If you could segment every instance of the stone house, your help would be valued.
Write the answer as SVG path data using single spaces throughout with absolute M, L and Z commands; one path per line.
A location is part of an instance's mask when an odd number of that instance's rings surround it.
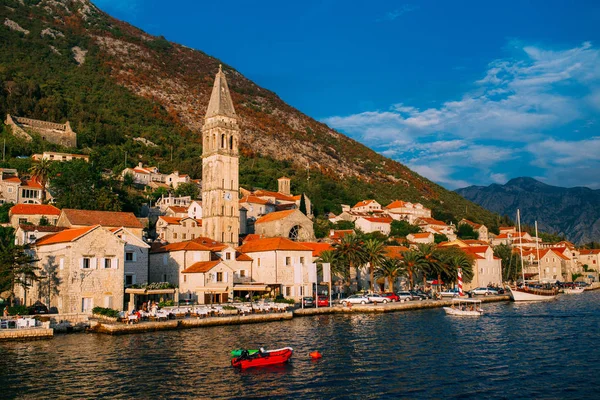
M 187 215 L 191 218 L 199 220 L 202 219 L 202 202 L 199 200 L 193 200 L 189 205 L 187 208 Z
M 50 290 L 49 303 L 51 307 L 56 307 L 59 313 L 88 313 L 96 306 L 106 307 L 123 310 L 124 288 L 123 270 L 125 242 L 104 227 L 97 225 L 80 228 L 68 229 L 42 238 L 33 245 L 32 252 L 38 260 L 37 265 L 45 276 L 50 274 L 58 279 Z M 49 281 L 43 279 L 33 284 L 25 293 L 21 287 L 17 295 L 29 305 L 39 300 L 47 304 L 48 296 L 47 289 Z
M 238 250 L 251 258 L 251 276 L 253 282 L 259 282 L 288 298 L 299 300 L 302 296 L 312 296 L 313 288 L 309 281 L 309 269 L 312 263 L 313 253 L 312 249 L 300 243 L 281 237 L 276 238 L 261 238 L 245 242 Z M 294 277 L 294 268 L 301 270 L 303 284 L 296 284 Z
M 414 203 L 406 202 L 399 200 L 395 200 L 384 208 L 388 215 L 395 220 L 403 220 L 408 222 L 414 225 L 417 218 L 431 218 L 431 210 L 425 207 L 419 203 Z
M 188 208 L 192 201 L 191 196 L 182 196 L 176 197 L 169 194 L 167 197 L 162 197 L 158 199 L 155 205 L 159 208 L 160 212 L 165 213 L 168 207 L 175 206 L 184 207 Z
M 488 241 L 489 240 L 488 233 L 488 229 L 485 225 L 481 224 L 478 224 L 466 219 L 463 219 L 457 223 L 458 226 L 465 224 L 470 225 L 473 229 L 474 231 L 478 233 L 478 240 L 484 241 Z
M 457 237 L 452 226 L 450 226 L 443 222 L 432 218 L 417 218 L 416 221 L 416 225 L 420 227 L 422 231 L 426 232 L 430 232 L 434 234 L 441 234 L 446 236 L 449 241 L 453 241 Z
M 137 167 L 131 168 L 125 168 L 122 172 L 121 176 L 124 177 L 129 174 L 133 177 L 134 183 L 141 185 L 147 186 L 152 182 L 165 183 L 165 175 L 159 172 L 159 169 L 156 167 L 144 167 L 142 162 L 140 162 Z
M 159 239 L 164 242 L 173 243 L 191 240 L 196 238 L 202 236 L 202 220 L 198 220 L 188 217 L 177 217 L 159 216 L 156 225 L 156 232 Z
M 188 209 L 187 207 L 177 206 L 170 206 L 168 207 L 167 207 L 165 212 L 165 216 L 172 217 L 180 217 L 178 218 L 188 217 Z
M 525 247 L 535 247 L 535 241 L 529 233 L 525 232 L 520 233 L 513 229 L 506 229 L 506 230 L 497 235 L 492 239 L 491 244 L 495 246 L 502 244 L 507 245 L 511 245 L 518 246 L 521 242 L 525 243 Z M 530 245 L 533 243 L 533 246 Z
M 284 237 L 296 241 L 307 241 L 314 240 L 313 222 L 305 215 L 297 209 L 292 210 L 278 211 L 267 214 L 257 219 L 254 225 L 255 226 L 254 233 L 258 234 L 265 238 L 276 237 Z
M 47 226 L 40 226 L 25 224 L 20 224 L 15 231 L 15 245 L 26 245 L 34 243 L 39 239 L 45 236 L 53 234 L 61 231 L 66 229 L 66 228 L 54 226 L 53 225 Z
M 189 175 L 185 174 L 179 174 L 178 170 L 173 172 L 173 173 L 166 175 L 165 176 L 164 183 L 176 189 L 177 189 L 178 186 L 183 183 L 191 183 L 191 179 Z
M 381 212 L 382 210 L 382 206 L 375 200 L 370 199 L 372 200 L 365 200 L 361 201 L 354 205 L 351 209 L 351 211 L 356 212 L 366 213 L 377 212 Z
M 588 269 L 593 269 L 598 271 L 600 264 L 600 249 L 583 249 L 579 250 L 579 254 L 580 252 L 578 259 L 581 265 L 588 265 Z
M 495 257 L 491 246 L 487 245 L 469 245 L 459 239 L 454 241 L 440 244 L 442 246 L 455 246 L 459 248 L 464 252 L 468 254 L 474 259 L 473 270 L 473 279 L 468 283 L 462 284 L 465 291 L 480 287 L 485 287 L 491 285 L 502 285 L 502 270 L 501 259 Z
M 18 176 L 18 173 L 16 169 L 0 168 L 0 204 L 11 203 L 15 204 L 19 203 L 19 188 L 21 184 L 21 180 Z
M 11 226 L 16 229 L 22 224 L 40 225 L 43 218 L 47 221 L 47 225 L 57 225 L 61 210 L 51 205 L 31 204 L 17 204 L 9 209 L 9 218 Z
M 360 217 L 355 220 L 355 227 L 359 229 L 365 233 L 379 232 L 385 235 L 389 235 L 391 230 L 391 225 L 392 219 L 388 217 Z
M 145 242 L 126 228 L 111 228 L 112 233 L 125 242 L 124 255 L 124 283 L 126 287 L 136 284 L 143 284 L 149 282 L 149 257 L 150 245 Z
M 124 227 L 139 238 L 143 238 L 143 224 L 137 219 L 133 213 L 127 212 L 100 211 L 69 209 L 63 209 L 57 221 L 57 226 L 69 228 L 87 227 L 89 226 L 100 225 L 108 229 Z
M 53 152 L 44 152 L 41 154 L 36 154 L 32 155 L 32 159 L 35 161 L 47 160 L 50 161 L 57 161 L 61 162 L 66 161 L 71 161 L 75 159 L 80 159 L 89 162 L 89 155 L 67 153 Z
M 572 261 L 558 249 L 554 248 L 546 248 L 542 249 L 534 249 L 523 251 L 523 259 L 530 264 L 525 270 L 525 279 L 536 278 L 542 281 L 548 282 L 563 281 L 567 282 L 572 281 L 571 273 L 573 273 Z M 538 257 L 539 250 L 539 259 Z
M 434 234 L 430 232 L 422 232 L 418 233 L 412 233 L 406 236 L 406 238 L 409 242 L 413 243 L 424 244 L 434 243 Z
M 234 295 L 235 284 L 241 285 L 250 282 L 251 270 L 251 259 L 231 247 L 204 237 L 193 240 L 165 245 L 153 249 L 150 254 L 150 282 L 169 282 L 179 287 L 179 298 L 198 302 L 202 304 L 212 302 L 218 303 L 225 302 Z

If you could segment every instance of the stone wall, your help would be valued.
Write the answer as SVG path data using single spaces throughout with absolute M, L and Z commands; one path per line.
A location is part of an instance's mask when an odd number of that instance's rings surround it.
M 72 130 L 69 122 L 62 124 L 21 117 L 12 116 L 8 113 L 5 124 L 11 126 L 13 134 L 27 141 L 32 141 L 31 135 L 27 131 L 38 134 L 46 141 L 68 147 L 77 147 L 77 134 Z

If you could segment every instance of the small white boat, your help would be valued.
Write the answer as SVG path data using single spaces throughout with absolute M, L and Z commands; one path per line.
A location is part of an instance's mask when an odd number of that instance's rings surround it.
M 584 292 L 584 288 L 582 287 L 574 287 L 570 288 L 564 288 L 563 291 L 564 294 L 580 294 Z
M 483 315 L 483 311 L 481 307 L 481 300 L 471 299 L 462 299 L 458 298 L 452 300 L 452 303 L 450 307 L 443 307 L 444 311 L 449 315 L 460 316 L 479 316 Z

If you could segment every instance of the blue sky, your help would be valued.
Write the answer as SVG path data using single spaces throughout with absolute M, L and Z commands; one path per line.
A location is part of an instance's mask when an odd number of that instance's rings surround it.
M 600 187 L 600 1 L 416 1 L 412 2 L 390 1 L 228 1 L 94 0 L 101 9 L 144 30 L 217 57 L 262 86 L 276 92 L 285 102 L 450 189 L 476 184 L 503 183 L 517 176 L 531 176 L 553 185 Z

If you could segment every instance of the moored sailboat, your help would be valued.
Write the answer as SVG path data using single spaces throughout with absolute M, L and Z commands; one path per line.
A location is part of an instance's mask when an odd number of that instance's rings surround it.
M 509 292 L 513 301 L 543 301 L 555 299 L 558 294 L 558 289 L 555 287 L 540 287 L 527 284 L 525 280 L 523 256 L 523 251 L 520 218 L 520 211 L 517 209 L 517 218 L 519 237 L 521 265 L 523 284 L 521 287 L 514 287 L 506 286 Z M 537 220 L 536 222 L 536 246 L 538 261 L 538 277 L 541 278 L 541 272 L 539 268 L 539 252 L 537 232 Z

